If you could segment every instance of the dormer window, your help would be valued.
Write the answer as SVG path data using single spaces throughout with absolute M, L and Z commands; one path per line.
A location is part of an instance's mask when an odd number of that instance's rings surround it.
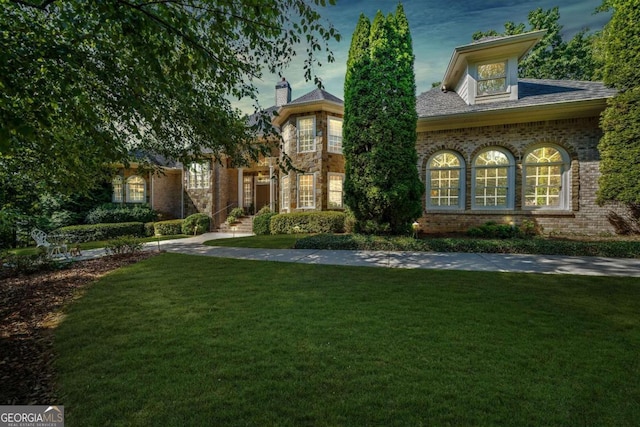
M 482 96 L 498 94 L 507 92 L 507 62 L 505 61 L 492 63 L 480 64 L 477 67 L 477 96 Z

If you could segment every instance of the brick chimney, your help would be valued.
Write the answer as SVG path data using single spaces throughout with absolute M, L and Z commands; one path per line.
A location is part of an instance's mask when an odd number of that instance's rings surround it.
M 291 102 L 291 88 L 289 84 L 283 76 L 281 81 L 277 83 L 275 87 L 276 89 L 275 105 L 278 107 L 286 104 Z

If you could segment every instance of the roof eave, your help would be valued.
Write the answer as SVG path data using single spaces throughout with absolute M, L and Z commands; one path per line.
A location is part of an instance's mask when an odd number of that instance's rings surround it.
M 418 117 L 417 131 L 419 132 L 478 127 L 496 125 L 521 123 L 552 120 L 599 116 L 607 104 L 607 98 L 596 98 L 587 100 L 573 101 L 564 101 L 539 105 L 533 105 L 498 109 L 494 110 L 474 111 L 424 117 Z
M 280 107 L 277 112 L 279 114 L 272 120 L 272 124 L 280 128 L 291 114 L 306 113 L 314 111 L 324 111 L 339 114 L 343 114 L 344 108 L 344 104 L 329 100 L 313 100 L 291 104 L 286 104 Z

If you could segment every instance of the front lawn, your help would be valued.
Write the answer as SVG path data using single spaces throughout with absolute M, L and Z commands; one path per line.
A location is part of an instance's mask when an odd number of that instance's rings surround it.
M 289 264 L 164 254 L 115 272 L 99 281 L 69 308 L 67 317 L 56 332 L 57 370 L 59 377 L 59 403 L 64 405 L 68 425 L 225 425 L 331 426 L 340 425 L 636 425 L 640 412 L 640 285 L 635 278 L 588 277 L 369 268 Z

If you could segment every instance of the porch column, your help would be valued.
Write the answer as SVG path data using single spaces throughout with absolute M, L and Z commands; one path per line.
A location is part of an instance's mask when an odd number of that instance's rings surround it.
M 239 168 L 238 171 L 238 207 L 243 208 L 243 168 Z
M 271 158 L 270 160 L 269 172 L 270 194 L 270 202 L 269 207 L 271 211 L 271 212 L 275 212 L 275 186 L 273 174 L 274 173 L 274 169 L 273 164 Z

